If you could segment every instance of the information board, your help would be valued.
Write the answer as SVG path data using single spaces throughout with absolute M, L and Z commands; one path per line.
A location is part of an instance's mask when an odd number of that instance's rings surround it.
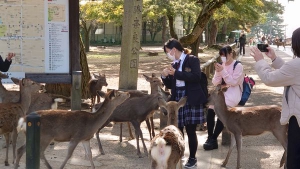
M 9 72 L 41 73 L 70 73 L 69 41 L 69 0 L 0 0 L 0 54 L 4 60 L 8 52 L 13 52 L 17 54 L 13 59 Z

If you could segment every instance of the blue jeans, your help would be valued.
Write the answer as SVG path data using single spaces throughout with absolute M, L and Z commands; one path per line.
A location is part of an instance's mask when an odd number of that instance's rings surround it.
M 300 128 L 298 124 L 297 120 L 295 116 L 292 116 L 289 121 L 288 134 L 288 139 L 287 164 L 287 169 L 300 169 Z

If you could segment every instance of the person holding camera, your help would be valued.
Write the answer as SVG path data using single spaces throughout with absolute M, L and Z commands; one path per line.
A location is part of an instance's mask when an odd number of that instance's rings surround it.
M 227 107 L 233 107 L 237 106 L 241 99 L 242 93 L 242 87 L 244 76 L 243 69 L 243 65 L 240 63 L 236 64 L 235 69 L 234 66 L 235 62 L 236 62 L 234 54 L 233 56 L 233 51 L 229 45 L 219 50 L 219 52 L 222 62 L 223 63 L 214 63 L 215 71 L 212 81 L 213 85 L 216 86 L 221 83 L 223 88 L 225 86 L 229 87 L 224 94 Z M 207 116 L 207 127 L 208 137 L 206 141 L 203 145 L 204 150 L 210 150 L 217 149 L 218 145 L 217 138 L 222 131 L 224 127 L 223 123 L 218 119 L 215 126 L 215 113 L 213 105 L 209 105 Z
M 5 72 L 7 72 L 9 69 L 12 62 L 12 59 L 15 55 L 15 53 L 8 53 L 8 54 L 5 60 L 4 61 L 1 55 L 0 56 L 0 71 Z
M 275 52 L 271 47 L 267 47 L 268 52 L 264 53 L 271 59 L 272 63 L 270 66 L 265 59 L 261 51 L 256 47 L 251 48 L 251 55 L 256 62 L 254 68 L 263 83 L 269 86 L 277 87 L 284 86 L 284 91 L 282 97 L 282 111 L 280 121 L 281 124 L 284 125 L 288 124 L 288 135 L 287 156 L 286 167 L 289 169 L 300 169 L 300 103 L 300 51 L 300 27 L 293 32 L 291 40 L 292 40 L 292 45 L 291 47 L 295 58 L 287 62 L 286 62 L 281 58 L 276 56 Z
M 168 89 L 171 89 L 171 96 L 170 101 L 179 101 L 182 97 L 187 96 L 187 101 L 185 105 L 178 110 L 178 127 L 182 133 L 184 133 L 183 129 L 185 128 L 188 137 L 189 155 L 185 168 L 194 168 L 197 164 L 196 153 L 198 145 L 196 130 L 197 124 L 203 124 L 205 121 L 203 104 L 207 102 L 207 98 L 200 84 L 201 80 L 201 76 L 200 61 L 198 57 L 189 54 L 190 52 L 189 50 L 184 48 L 178 40 L 172 38 L 165 43 L 163 47 L 164 51 L 169 59 L 172 61 L 172 65 L 165 68 L 161 73 L 161 77 L 163 82 Z

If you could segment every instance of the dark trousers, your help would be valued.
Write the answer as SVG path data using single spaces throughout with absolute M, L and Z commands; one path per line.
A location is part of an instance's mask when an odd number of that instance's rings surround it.
M 288 141 L 287 160 L 287 169 L 300 169 L 300 129 L 297 120 L 295 116 L 292 116 L 289 121 L 288 134 Z
M 217 138 L 222 131 L 224 127 L 223 123 L 218 119 L 217 120 L 216 127 L 215 124 L 215 113 L 213 109 L 208 109 L 207 118 L 207 125 L 208 137 L 212 138 L 213 139 L 217 139 Z
M 240 47 L 240 51 L 239 52 L 241 56 L 242 53 L 242 49 L 243 51 L 243 55 L 245 55 L 245 44 L 242 44 L 241 42 Z
M 198 142 L 196 132 L 196 128 L 197 124 L 188 124 L 190 125 L 186 125 L 185 127 L 188 138 L 189 149 L 190 153 L 189 158 L 195 158 L 198 145 Z M 184 132 L 182 127 L 178 128 L 180 129 L 183 134 Z

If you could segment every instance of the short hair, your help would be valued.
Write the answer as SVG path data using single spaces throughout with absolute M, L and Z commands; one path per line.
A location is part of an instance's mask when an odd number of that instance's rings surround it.
M 300 57 L 300 28 L 298 28 L 293 32 L 292 37 L 292 49 L 293 53 L 296 57 Z

